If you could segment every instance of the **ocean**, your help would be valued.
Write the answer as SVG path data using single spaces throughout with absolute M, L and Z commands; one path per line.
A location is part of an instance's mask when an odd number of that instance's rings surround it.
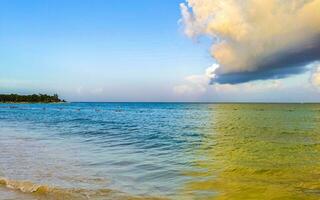
M 172 103 L 63 103 L 61 104 L 0 104 L 0 199 L 10 200 L 83 199 L 187 199 L 248 200 L 291 199 L 320 200 L 320 104 L 228 104 Z

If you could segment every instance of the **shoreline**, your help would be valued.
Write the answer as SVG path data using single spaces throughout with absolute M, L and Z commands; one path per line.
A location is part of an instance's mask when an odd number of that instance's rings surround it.
M 151 200 L 165 200 L 168 198 L 162 197 L 157 197 L 142 195 L 136 195 L 125 193 L 120 191 L 107 188 L 94 189 L 78 188 L 66 188 L 57 186 L 42 184 L 35 183 L 30 181 L 22 180 L 16 180 L 8 179 L 4 177 L 0 177 L 0 187 L 4 189 L 8 192 L 14 193 L 18 193 L 19 196 L 27 195 L 28 196 L 37 198 L 42 199 L 71 199 L 86 200 L 90 199 L 94 200 L 103 198 L 120 199 Z
M 0 104 L 68 104 L 71 102 L 0 102 Z

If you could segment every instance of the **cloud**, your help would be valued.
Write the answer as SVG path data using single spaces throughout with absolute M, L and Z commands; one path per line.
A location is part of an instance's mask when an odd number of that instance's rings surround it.
M 191 98 L 202 98 L 205 96 L 212 96 L 214 100 L 217 94 L 229 95 L 236 94 L 254 94 L 263 92 L 283 89 L 283 84 L 278 80 L 270 80 L 266 82 L 257 81 L 238 84 L 237 85 L 233 84 L 224 84 L 214 83 L 210 85 L 208 84 L 215 76 L 214 72 L 219 66 L 215 64 L 210 67 L 206 69 L 204 74 L 191 75 L 186 77 L 183 84 L 178 85 L 174 87 L 174 91 L 176 95 Z
M 201 75 L 191 75 L 186 77 L 185 79 L 185 83 L 174 87 L 174 92 L 179 95 L 190 96 L 198 96 L 202 95 L 207 92 L 210 81 L 215 76 L 214 72 L 217 68 L 219 66 L 215 64 L 210 67 L 206 69 L 205 73 Z
M 315 88 L 320 89 L 320 65 L 319 63 L 317 64 L 316 65 L 314 69 L 314 72 L 312 73 L 310 78 L 310 82 Z
M 285 78 L 293 74 L 303 73 L 307 70 L 306 65 L 320 59 L 320 0 L 270 0 L 266 1 L 256 0 L 187 0 L 187 4 L 180 4 L 185 33 L 188 37 L 206 36 L 211 38 L 213 42 L 211 49 L 211 54 L 219 66 L 214 72 L 215 76 L 212 79 L 211 83 L 228 83 L 232 84 L 248 82 L 248 81 Z
M 208 86 L 212 78 L 215 78 L 215 73 L 214 75 L 215 70 L 219 67 L 217 64 L 214 64 L 210 67 L 209 67 L 206 69 L 204 74 L 198 75 L 191 75 L 186 77 L 185 79 L 185 83 L 174 87 L 174 92 L 179 95 L 198 96 L 203 94 L 207 92 L 208 88 Z

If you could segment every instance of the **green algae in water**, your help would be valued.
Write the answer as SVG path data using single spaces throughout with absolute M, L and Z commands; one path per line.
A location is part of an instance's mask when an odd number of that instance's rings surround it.
M 213 105 L 210 127 L 203 128 L 203 138 L 202 145 L 195 154 L 205 158 L 194 161 L 200 173 L 189 172 L 192 179 L 182 191 L 190 194 L 195 199 L 266 199 L 306 199 L 315 200 L 320 198 L 320 118 L 319 105 L 278 104 L 227 104 L 225 105 Z

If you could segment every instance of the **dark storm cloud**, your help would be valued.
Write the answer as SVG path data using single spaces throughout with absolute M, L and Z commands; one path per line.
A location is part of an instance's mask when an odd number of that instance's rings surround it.
M 257 70 L 249 72 L 243 72 L 223 74 L 219 74 L 210 82 L 212 83 L 216 82 L 217 83 L 224 84 L 228 83 L 231 84 L 235 84 L 242 83 L 250 81 L 257 80 L 276 79 L 285 78 L 291 75 L 298 74 L 305 72 L 307 69 L 306 65 L 312 62 L 320 60 L 320 36 L 316 39 L 312 40 L 307 44 L 294 48 L 285 50 L 287 51 L 264 61 L 262 63 L 255 67 Z

